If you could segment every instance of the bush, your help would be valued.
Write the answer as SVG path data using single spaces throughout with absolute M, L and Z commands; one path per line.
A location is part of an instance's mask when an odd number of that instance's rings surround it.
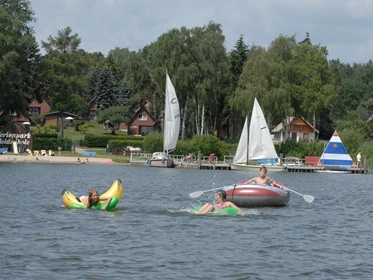
M 72 141 L 71 139 L 63 138 L 65 139 L 59 138 L 46 138 L 36 137 L 33 142 L 32 150 L 57 150 L 58 146 L 62 146 L 64 150 L 70 150 L 72 146 Z
M 78 120 L 74 122 L 74 127 L 75 131 L 79 132 L 77 131 L 79 131 L 79 126 L 86 124 L 84 123 L 86 122 L 82 120 Z
M 34 114 L 30 116 L 31 121 L 33 125 L 40 125 L 40 126 L 44 124 L 45 120 L 45 116 L 43 115 L 38 114 Z
M 324 142 L 312 142 L 308 143 L 302 142 L 297 142 L 294 140 L 289 140 L 284 143 L 275 146 L 278 154 L 282 153 L 284 157 L 291 156 L 300 158 L 304 158 L 306 156 L 321 156 L 323 152 L 324 148 Z
M 137 147 L 142 149 L 143 151 L 144 149 L 144 141 L 142 140 L 133 140 L 129 139 L 127 140 L 111 139 L 113 140 L 109 140 L 108 145 L 109 143 L 110 149 L 113 148 L 117 149 L 118 148 L 122 150 L 123 148 L 127 146 L 131 146 L 137 148 Z
M 219 158 L 226 152 L 229 150 L 227 145 L 225 142 L 221 141 L 216 137 L 212 135 L 195 135 L 192 140 L 191 143 L 193 151 L 195 152 L 200 150 L 201 152 L 201 156 L 208 156 L 212 153 L 216 153 L 214 154 Z
M 87 134 L 86 133 L 84 143 L 85 141 L 85 146 L 90 147 L 102 147 L 106 148 L 106 145 L 112 140 L 123 140 L 128 141 L 132 140 L 139 141 L 144 141 L 144 137 L 132 136 L 111 135 L 99 135 Z
M 148 134 L 144 137 L 144 151 L 151 153 L 163 151 L 163 134 L 160 133 L 156 131 L 155 131 Z
M 83 124 L 79 126 L 78 129 L 79 131 L 84 133 L 85 135 L 87 131 L 88 131 L 89 127 L 89 125 L 88 124 Z
M 192 148 L 191 142 L 190 140 L 187 140 L 183 141 L 178 141 L 175 149 L 172 153 L 176 155 L 187 155 L 193 151 Z

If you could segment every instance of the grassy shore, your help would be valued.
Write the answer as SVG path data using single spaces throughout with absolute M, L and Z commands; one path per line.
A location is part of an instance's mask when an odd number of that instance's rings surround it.
M 61 157 L 71 157 L 75 158 L 81 157 L 83 151 L 93 151 L 97 153 L 97 158 L 101 158 L 110 159 L 116 163 L 130 163 L 130 156 L 124 156 L 120 154 L 118 155 L 107 152 L 105 148 L 94 148 L 90 147 L 90 148 L 84 146 L 78 146 L 74 154 L 71 150 L 61 152 Z M 64 137 L 71 139 L 73 141 L 75 141 L 80 145 L 80 143 L 84 143 L 84 139 L 85 135 L 84 132 L 76 131 L 74 127 L 68 127 L 64 129 Z M 90 126 L 86 133 L 97 135 L 107 135 L 111 134 L 111 130 L 104 130 L 101 125 L 94 121 L 90 121 L 86 123 Z M 117 131 L 116 132 L 117 135 L 127 135 L 127 132 Z M 38 132 L 36 127 L 32 126 L 30 128 L 33 133 Z M 49 133 L 54 133 L 61 134 L 53 129 Z M 13 152 L 6 155 L 14 156 Z M 44 132 L 44 129 L 42 127 L 41 132 Z M 57 151 L 54 152 L 57 154 Z

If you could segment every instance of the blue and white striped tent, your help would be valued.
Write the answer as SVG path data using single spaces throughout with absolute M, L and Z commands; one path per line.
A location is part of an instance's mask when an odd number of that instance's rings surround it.
M 320 161 L 319 165 L 326 166 L 331 166 L 346 167 L 344 168 L 350 167 L 355 165 L 354 161 L 353 161 L 344 145 L 343 144 L 338 134 L 337 129 L 333 134 L 320 159 Z

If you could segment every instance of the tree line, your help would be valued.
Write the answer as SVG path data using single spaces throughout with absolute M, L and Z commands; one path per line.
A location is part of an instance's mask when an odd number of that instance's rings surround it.
M 131 51 L 127 48 L 114 47 L 106 56 L 99 52 L 90 53 L 80 48 L 81 38 L 69 27 L 57 31 L 38 46 L 32 26 L 36 16 L 29 0 L 0 0 L 0 111 L 14 111 L 27 115 L 27 106 L 32 99 L 45 100 L 51 105 L 53 111 L 70 112 L 86 119 L 91 105 L 96 104 L 99 122 L 109 119 L 111 123 L 128 122 L 133 116 L 132 106 L 147 98 L 152 104 L 150 111 L 156 119 L 161 118 L 164 107 L 165 75 L 167 71 L 175 87 L 181 108 L 182 140 L 198 135 L 213 134 L 221 138 L 237 141 L 240 135 L 245 117 L 251 110 L 254 98 L 258 99 L 270 128 L 292 116 L 302 116 L 311 122 L 320 132 L 320 139 L 329 139 L 334 130 L 355 129 L 362 140 L 368 140 L 372 134 L 371 124 L 359 121 L 359 115 L 373 112 L 373 62 L 345 64 L 337 60 L 328 61 L 328 47 L 313 44 L 308 33 L 299 43 L 294 36 L 278 35 L 267 48 L 253 44 L 248 46 L 241 34 L 232 50 L 226 50 L 224 33 L 220 24 L 211 22 L 201 27 L 172 29 L 163 34 L 155 41 L 137 51 Z M 45 54 L 41 54 L 40 47 L 44 49 Z M 0 119 L 1 126 L 6 120 Z

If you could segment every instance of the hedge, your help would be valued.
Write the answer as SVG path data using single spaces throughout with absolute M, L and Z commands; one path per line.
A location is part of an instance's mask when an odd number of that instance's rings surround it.
M 65 138 L 64 139 L 58 138 L 44 138 L 36 137 L 33 142 L 33 146 L 32 149 L 35 150 L 57 150 L 60 145 L 64 150 L 71 150 L 72 144 L 72 140 Z
M 111 141 L 113 140 L 122 141 L 137 141 L 135 142 L 140 141 L 137 143 L 143 143 L 143 137 L 133 136 L 126 136 L 106 135 L 100 135 L 86 134 L 85 137 L 85 145 L 88 147 L 102 147 L 106 148 L 107 144 Z M 143 147 L 143 144 L 141 144 L 141 147 Z

